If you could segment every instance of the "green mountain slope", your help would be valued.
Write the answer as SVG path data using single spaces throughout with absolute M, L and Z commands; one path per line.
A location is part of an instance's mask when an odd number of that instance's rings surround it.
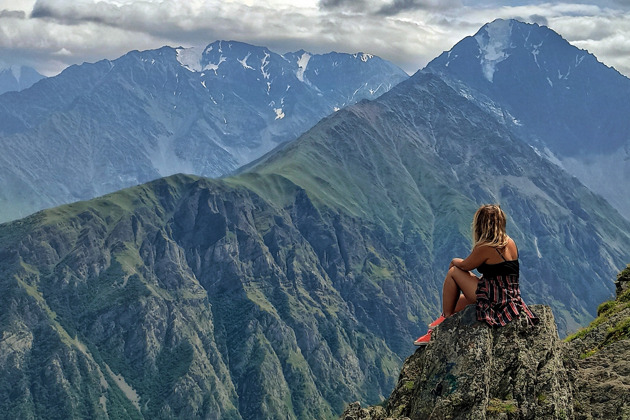
M 523 293 L 530 300 L 550 304 L 554 309 L 561 335 L 573 330 L 593 317 L 598 303 L 612 295 L 611 278 L 628 256 L 629 224 L 606 202 L 515 138 L 488 114 L 447 86 L 436 76 L 418 73 L 411 80 L 402 83 L 377 101 L 361 103 L 343 110 L 322 122 L 295 142 L 255 163 L 242 175 L 250 178 L 253 189 L 267 177 L 256 178 L 249 173 L 281 175 L 305 189 L 319 206 L 357 218 L 385 235 L 392 243 L 394 253 L 403 259 L 411 282 L 425 289 L 432 283 L 439 290 L 445 267 L 453 256 L 465 256 L 469 252 L 470 220 L 479 203 L 499 202 L 509 215 L 509 232 L 517 241 L 523 266 Z
M 439 310 L 442 278 L 451 256 L 465 256 L 469 249 L 469 225 L 473 212 L 481 202 L 500 202 L 510 217 L 508 231 L 519 243 L 523 272 L 522 289 L 528 303 L 551 303 L 563 333 L 591 320 L 598 303 L 613 290 L 608 280 L 630 256 L 630 226 L 609 205 L 512 136 L 490 116 L 434 76 L 418 74 L 375 101 L 361 103 L 333 114 L 294 142 L 270 154 L 233 177 L 217 180 L 178 175 L 91 200 L 40 212 L 28 218 L 0 226 L 0 376 L 7 379 L 0 390 L 0 411 L 10 417 L 90 418 L 327 418 L 339 413 L 348 401 L 380 402 L 393 387 L 403 357 L 412 351 L 411 342 Z
M 379 399 L 390 384 L 401 361 L 384 343 L 357 320 L 325 274 L 312 250 L 290 222 L 290 215 L 244 189 L 227 187 L 224 183 L 190 177 L 176 176 L 86 202 L 52 209 L 14 223 L 1 225 L 2 337 L 0 371 L 5 379 L 0 400 L 5 418 L 33 415 L 37 418 L 106 418 L 141 418 L 325 418 L 342 409 L 344 403 L 355 398 Z

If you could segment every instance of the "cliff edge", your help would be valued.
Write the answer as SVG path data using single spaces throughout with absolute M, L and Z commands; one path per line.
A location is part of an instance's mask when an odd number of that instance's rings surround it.
M 630 269 L 626 269 L 618 278 L 617 298 L 600 305 L 597 319 L 589 326 L 563 341 L 559 340 L 551 308 L 534 304 L 530 308 L 541 319 L 537 325 L 531 325 L 524 316 L 501 328 L 493 328 L 476 321 L 474 305 L 443 322 L 435 331 L 430 344 L 418 350 L 405 361 L 396 387 L 387 401 L 381 405 L 362 408 L 358 402 L 349 405 L 339 419 L 345 420 L 444 419 L 630 419 L 630 291 L 627 286 L 630 276 Z

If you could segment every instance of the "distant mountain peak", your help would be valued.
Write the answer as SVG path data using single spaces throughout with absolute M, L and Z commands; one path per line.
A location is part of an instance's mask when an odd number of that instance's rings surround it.
M 258 66 L 248 62 L 248 59 L 256 57 L 260 59 L 264 68 L 264 62 L 272 54 L 267 48 L 253 45 L 237 41 L 230 41 L 218 40 L 208 44 L 205 48 L 197 47 L 190 47 L 186 48 L 182 47 L 175 48 L 177 55 L 177 59 L 184 68 L 194 72 L 201 72 L 207 70 L 212 70 L 216 72 L 221 64 L 228 61 L 234 61 L 240 63 L 244 69 L 255 70 Z
M 7 65 L 1 62 L 0 63 L 0 94 L 10 91 L 19 91 L 28 88 L 38 81 L 45 77 L 32 68 L 27 66 L 19 65 Z
M 474 36 L 465 38 L 448 51 L 436 58 L 427 66 L 428 70 L 442 74 L 456 75 L 463 80 L 479 79 L 497 85 L 497 77 L 504 79 L 502 83 L 512 83 L 516 74 L 520 78 L 543 83 L 548 89 L 566 86 L 566 82 L 576 73 L 576 69 L 585 61 L 596 61 L 595 57 L 587 51 L 578 48 L 570 43 L 550 28 L 533 23 L 526 23 L 512 19 L 508 20 L 498 19 L 483 26 Z
M 592 54 L 571 44 L 560 35 L 548 27 L 514 20 L 496 20 L 483 26 L 475 35 L 464 39 L 429 63 L 424 71 L 437 73 L 464 96 L 477 98 L 479 104 L 501 118 L 526 141 L 586 184 L 612 202 L 625 217 L 630 218 L 628 193 L 619 191 L 620 186 L 610 184 L 609 180 L 617 178 L 619 173 L 627 173 L 629 166 L 625 157 L 629 148 L 627 133 L 630 126 L 627 116 L 627 98 L 630 93 L 630 80 L 612 68 L 603 64 Z

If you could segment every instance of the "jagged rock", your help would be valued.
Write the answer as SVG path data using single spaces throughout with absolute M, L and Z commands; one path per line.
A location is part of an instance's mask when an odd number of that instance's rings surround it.
M 630 340 L 622 340 L 614 343 L 597 352 L 591 356 L 584 356 L 576 360 L 573 365 L 574 369 L 570 370 L 574 385 L 575 419 L 583 420 L 598 419 L 630 419 L 630 363 L 628 362 L 630 354 Z
M 385 414 L 384 408 L 380 406 L 371 406 L 367 408 L 361 408 L 359 401 L 349 404 L 349 405 L 342 416 L 342 420 L 370 420 L 384 418 Z
M 535 327 L 524 317 L 501 328 L 492 328 L 476 321 L 474 306 L 470 306 L 460 313 L 448 319 L 435 330 L 431 343 L 424 348 L 420 348 L 405 361 L 396 389 L 391 394 L 384 413 L 370 413 L 372 417 L 362 417 L 360 407 L 352 406 L 341 417 L 345 420 L 363 419 L 378 420 L 389 418 L 398 419 L 408 417 L 412 419 L 443 418 L 510 419 L 567 418 L 573 417 L 573 406 L 571 385 L 563 363 L 562 344 L 559 339 L 551 310 L 548 306 L 535 305 L 531 307 L 541 320 Z
M 630 264 L 628 267 L 619 274 L 615 283 L 616 289 L 616 296 L 619 297 L 626 291 L 630 288 Z
M 617 276 L 617 298 L 603 303 L 598 307 L 598 317 L 588 326 L 567 339 L 567 368 L 574 386 L 574 394 L 575 418 L 581 420 L 600 419 L 630 419 L 630 291 L 627 286 L 630 281 L 630 265 Z
M 554 320 L 549 306 L 535 305 L 531 307 L 541 320 L 537 326 L 530 326 L 526 317 L 515 321 L 504 327 L 494 329 L 476 321 L 473 306 L 448 319 L 436 329 L 429 345 L 419 349 L 405 361 L 396 387 L 389 398 L 385 409 L 361 408 L 359 402 L 349 406 L 342 416 L 342 420 L 429 419 L 536 419 L 541 418 L 589 420 L 596 419 L 630 419 L 630 313 L 630 290 L 619 286 L 616 299 L 602 303 L 598 309 L 598 317 L 587 327 L 580 330 L 562 342 L 558 338 Z M 630 277 L 630 266 L 617 276 L 618 283 L 627 284 Z

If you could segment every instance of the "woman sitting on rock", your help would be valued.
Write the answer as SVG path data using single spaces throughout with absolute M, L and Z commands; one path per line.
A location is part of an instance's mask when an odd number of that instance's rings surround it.
M 476 303 L 477 320 L 484 321 L 491 326 L 503 326 L 523 312 L 533 321 L 539 320 L 527 307 L 520 296 L 518 250 L 516 244 L 506 233 L 506 217 L 499 205 L 483 205 L 475 213 L 472 224 L 473 248 L 469 256 L 464 259 L 454 258 L 451 262 L 443 286 L 442 315 L 429 325 L 429 331 L 413 343 L 417 346 L 427 345 L 430 340 L 433 329 L 448 317 L 461 310 L 469 304 Z M 480 278 L 472 273 L 473 268 L 482 274 Z

